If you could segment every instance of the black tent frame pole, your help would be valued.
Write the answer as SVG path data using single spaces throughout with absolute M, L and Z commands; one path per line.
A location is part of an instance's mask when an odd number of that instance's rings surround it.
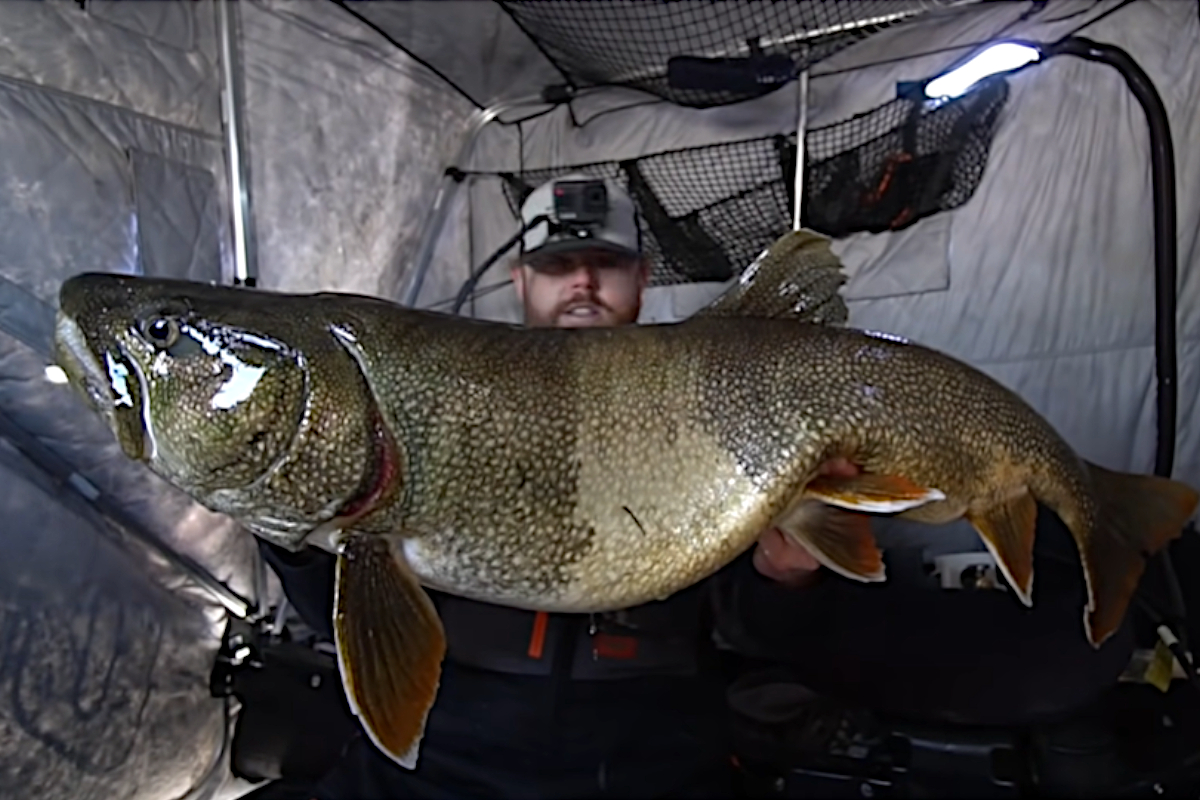
M 1148 75 L 1128 53 L 1119 47 L 1078 36 L 1068 36 L 1051 44 L 1038 46 L 1044 56 L 1070 55 L 1111 66 L 1120 73 L 1145 113 L 1149 129 L 1153 209 L 1156 313 L 1155 322 L 1155 353 L 1157 388 L 1157 439 L 1154 474 L 1164 477 L 1171 476 L 1175 459 L 1177 415 L 1177 214 L 1173 141 L 1165 105 Z M 1186 609 L 1178 579 L 1167 547 L 1160 552 L 1174 616 L 1179 625 L 1178 635 L 1186 650 Z M 1190 666 L 1181 659 L 1181 664 L 1186 670 Z
M 1127 52 L 1118 47 L 1077 36 L 1070 36 L 1042 48 L 1044 56 L 1071 55 L 1112 66 L 1120 73 L 1145 112 L 1149 128 L 1155 248 L 1156 312 L 1155 348 L 1157 385 L 1157 437 L 1155 475 L 1170 477 L 1174 465 L 1177 416 L 1177 353 L 1176 348 L 1177 270 L 1176 199 L 1174 149 L 1166 109 L 1150 78 Z

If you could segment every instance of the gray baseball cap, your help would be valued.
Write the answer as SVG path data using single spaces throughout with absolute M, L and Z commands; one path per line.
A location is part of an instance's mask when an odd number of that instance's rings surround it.
M 641 255 L 641 240 L 636 208 L 630 195 L 612 178 L 604 178 L 609 208 L 604 224 L 590 236 L 580 237 L 561 235 L 548 241 L 551 226 L 545 223 L 537 224 L 523 235 L 522 254 L 526 256 L 536 253 L 558 253 L 597 248 L 634 256 Z M 575 173 L 555 178 L 541 185 L 528 196 L 521 208 L 522 223 L 527 223 L 540 215 L 553 216 L 554 204 L 553 185 L 558 181 L 594 180 L 593 176 L 580 173 Z

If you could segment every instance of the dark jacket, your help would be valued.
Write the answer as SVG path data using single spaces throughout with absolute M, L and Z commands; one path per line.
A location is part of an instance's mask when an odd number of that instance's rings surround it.
M 416 771 L 403 770 L 390 762 L 363 735 L 351 742 L 343 758 L 313 791 L 320 800 L 383 798 L 495 797 L 562 798 L 609 797 L 728 797 L 733 792 L 725 685 L 711 637 L 710 583 L 706 582 L 661 601 L 617 615 L 546 614 L 543 633 L 536 636 L 536 613 L 486 604 L 431 591 L 446 633 L 448 646 L 437 699 L 429 717 Z M 260 541 L 264 555 L 280 577 L 287 596 L 303 620 L 321 635 L 332 640 L 333 556 L 313 550 L 294 555 Z
M 540 625 L 534 612 L 479 602 L 427 589 L 436 606 L 447 636 L 447 658 L 459 664 L 515 675 L 546 676 L 565 667 L 572 678 L 605 680 L 647 675 L 695 676 L 710 657 L 712 623 L 710 585 L 706 581 L 667 598 L 616 614 L 591 615 L 547 614 Z M 332 641 L 334 557 L 312 548 L 294 554 L 260 540 L 261 552 L 280 578 L 286 595 L 305 624 Z
M 786 664 L 794 678 L 814 691 L 871 710 L 919 720 L 1002 726 L 1021 725 L 1054 718 L 1080 708 L 1115 684 L 1128 663 L 1135 643 L 1131 617 L 1098 651 L 1089 644 L 1082 624 L 1086 597 L 1081 564 L 1069 531 L 1051 511 L 1039 509 L 1034 557 L 1033 607 L 1027 609 L 1010 592 L 943 589 L 930 573 L 919 546 L 883 548 L 888 581 L 871 584 L 858 583 L 823 570 L 819 582 L 801 591 L 793 591 L 760 575 L 744 560 L 717 577 L 715 599 L 721 635 L 742 653 Z M 933 540 L 948 533 L 946 526 L 922 526 Z

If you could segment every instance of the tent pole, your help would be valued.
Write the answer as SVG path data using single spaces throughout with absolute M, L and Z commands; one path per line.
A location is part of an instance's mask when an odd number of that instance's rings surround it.
M 802 226 L 802 212 L 804 192 L 804 178 L 806 166 L 806 133 L 808 114 L 808 97 L 809 71 L 807 68 L 801 71 L 797 79 L 799 96 L 798 103 L 797 143 L 796 148 L 794 186 L 793 230 L 800 230 Z
M 1177 259 L 1175 173 L 1173 145 L 1168 116 L 1162 100 L 1149 77 L 1129 54 L 1117 47 L 1076 36 L 1072 36 L 1042 47 L 1047 55 L 1071 55 L 1111 66 L 1120 73 L 1145 113 L 1149 130 L 1152 186 L 1156 296 L 1156 355 L 1158 430 L 1155 474 L 1169 478 L 1173 469 L 1176 445 L 1177 379 L 1176 329 L 1177 299 Z
M 241 111 L 244 106 L 241 80 L 242 74 L 236 39 L 237 28 L 236 5 L 232 0 L 215 0 L 216 4 L 221 61 L 221 96 L 222 118 L 226 139 L 226 151 L 234 245 L 234 284 L 253 286 L 257 283 L 256 254 L 253 247 L 253 227 L 244 158 L 244 136 Z
M 1168 115 L 1164 104 L 1151 79 L 1127 52 L 1116 46 L 1077 36 L 1069 36 L 1051 44 L 1040 46 L 1046 56 L 1071 55 L 1110 66 L 1119 72 L 1144 111 L 1148 125 L 1152 188 L 1156 303 L 1155 347 L 1157 387 L 1157 437 L 1155 474 L 1169 478 L 1173 470 L 1176 446 L 1177 404 L 1177 217 L 1174 150 Z M 1168 547 L 1158 553 L 1164 569 L 1168 591 L 1183 651 L 1190 650 L 1186 628 L 1186 605 Z M 1181 666 L 1191 671 L 1186 660 L 1180 657 Z
M 243 620 L 251 618 L 256 609 L 252 603 L 239 595 L 210 574 L 202 565 L 185 555 L 176 552 L 124 511 L 121 506 L 76 470 L 64 459 L 44 444 L 17 422 L 0 411 L 0 438 L 9 442 L 15 449 L 54 483 L 65 490 L 98 514 L 103 521 L 131 537 L 166 561 L 202 589 L 233 616 Z
M 431 264 L 436 245 L 449 214 L 452 198 L 465 177 L 462 166 L 467 164 L 478 140 L 484 129 L 502 113 L 527 105 L 546 105 L 545 101 L 540 94 L 503 101 L 474 113 L 469 121 L 464 141 L 451 166 L 445 170 L 442 181 L 426 219 L 416 253 L 411 264 L 412 277 L 403 298 L 403 305 L 415 307 L 425 278 Z

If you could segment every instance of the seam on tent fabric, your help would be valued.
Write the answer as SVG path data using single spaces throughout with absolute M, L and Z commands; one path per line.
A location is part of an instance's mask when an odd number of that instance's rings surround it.
M 511 12 L 501 0 L 494 0 L 517 27 L 530 41 L 538 51 L 563 77 L 567 85 L 577 90 L 579 87 L 573 81 L 570 76 L 546 50 L 538 39 L 531 35 L 529 32 Z
M 596 119 L 607 114 L 627 110 L 631 108 L 668 103 L 666 99 L 656 98 L 649 100 L 641 100 L 596 112 L 590 117 L 575 121 L 575 128 L 582 128 Z M 571 102 L 561 104 L 552 104 L 549 108 L 514 119 L 495 118 L 491 124 L 503 126 L 516 125 L 555 112 L 562 104 L 572 109 Z M 612 87 L 608 86 L 597 86 L 580 88 L 573 98 L 573 100 L 592 92 Z M 630 91 L 642 91 L 640 90 L 630 89 Z
M 201 129 L 193 128 L 170 121 L 157 118 L 136 110 L 86 96 L 65 91 L 54 87 L 42 85 L 5 75 L 0 75 L 0 86 L 7 86 L 7 88 L 31 90 L 59 98 L 105 109 L 127 117 L 131 117 L 147 123 L 218 144 L 222 142 L 222 135 L 209 133 Z
M 1065 38 L 1076 34 L 1080 31 L 1102 20 L 1116 12 L 1124 9 L 1138 0 L 1124 0 L 1121 3 L 1072 29 L 1061 38 Z
M 523 123 L 554 112 L 558 107 L 558 105 L 551 105 L 549 108 L 534 112 L 519 118 L 508 120 L 503 119 L 498 116 L 490 122 L 491 124 L 503 126 L 521 125 Z
M 1093 10 L 1100 3 L 1104 0 L 1092 0 L 1092 6 L 1086 9 L 1069 13 L 1059 17 L 1042 19 L 1041 22 L 1049 24 L 1063 21 L 1085 15 Z M 1031 18 L 1039 13 L 1032 9 L 1024 15 L 1020 19 L 1025 20 Z M 1040 11 L 1048 11 L 1050 7 L 1047 3 Z
M 604 115 L 629 109 L 649 105 L 656 105 L 669 102 L 663 99 L 650 100 L 634 102 L 629 104 L 599 111 L 589 117 L 578 123 L 578 127 L 583 127 Z
M 479 110 L 484 110 L 484 106 L 438 69 L 403 45 L 378 25 L 358 12 L 349 8 L 343 0 L 328 0 L 335 5 L 341 8 L 348 14 L 381 36 L 389 43 L 427 69 L 449 86 Z
M 737 144 L 744 144 L 771 141 L 779 134 L 774 134 L 767 136 L 757 136 L 745 139 L 737 139 L 700 145 L 692 145 L 643 153 L 637 156 L 638 159 L 703 150 Z M 575 169 L 583 169 L 605 165 L 621 159 L 607 159 L 599 161 L 594 161 L 565 165 L 553 160 L 547 160 L 547 165 L 536 169 L 555 169 L 563 167 L 569 167 Z M 463 176 L 478 177 L 496 177 L 496 172 L 479 170 L 462 170 Z M 827 127 L 831 127 L 840 123 L 834 123 Z
M 10 302 L 0 302 L 0 330 L 17 341 L 23 344 L 44 358 L 52 358 L 54 329 L 56 308 L 38 297 L 21 285 L 5 276 L 0 275 L 0 300 L 6 299 Z M 16 315 L 11 315 L 5 310 L 9 307 L 20 307 L 30 327 L 26 329 L 20 324 Z
M 441 81 L 435 75 L 433 80 L 421 70 L 413 70 L 409 64 L 398 64 L 393 57 L 395 46 L 389 42 L 386 50 L 375 43 L 352 38 L 339 32 L 334 32 L 311 20 L 293 13 L 290 6 L 268 7 L 260 5 L 256 8 L 256 12 L 283 22 L 342 50 L 351 51 L 375 64 L 411 78 L 440 86 Z
M 154 42 L 177 52 L 191 54 L 202 52 L 202 48 L 197 46 L 197 29 L 199 24 L 194 15 L 187 15 L 183 18 L 187 20 L 187 44 L 181 44 L 153 33 L 133 27 L 117 18 L 112 18 L 104 15 L 112 8 L 111 4 L 99 3 L 81 4 L 81 10 L 90 20 L 103 26 L 107 26 L 150 42 Z

